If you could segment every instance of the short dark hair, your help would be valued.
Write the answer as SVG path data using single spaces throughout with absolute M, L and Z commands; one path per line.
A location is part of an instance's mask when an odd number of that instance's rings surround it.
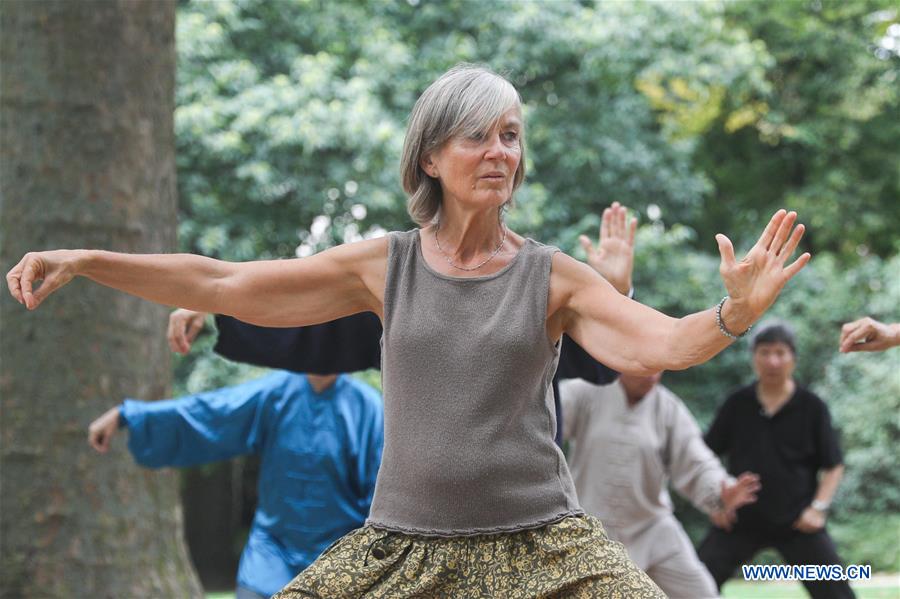
M 783 343 L 789 347 L 792 353 L 796 355 L 795 335 L 791 327 L 785 323 L 778 322 L 763 325 L 753 337 L 752 348 L 755 351 L 760 344 L 767 343 Z

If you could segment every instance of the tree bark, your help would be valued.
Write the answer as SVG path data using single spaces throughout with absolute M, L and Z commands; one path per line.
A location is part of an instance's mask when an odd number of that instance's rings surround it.
M 76 281 L 32 314 L 6 296 L 0 303 L 3 332 L 0 342 L 0 461 L 0 536 L 0 594 L 4 597 L 183 597 L 203 596 L 183 541 L 176 471 L 145 471 L 134 465 L 121 434 L 108 455 L 97 455 L 85 442 L 90 420 L 127 396 L 154 400 L 168 395 L 171 359 L 164 342 L 165 309 L 84 281 Z M 168 252 L 176 247 L 176 211 L 174 140 L 175 10 L 174 0 L 109 0 L 89 2 L 29 0 L 3 0 L 0 12 L 0 149 L 0 258 L 6 271 L 27 251 L 51 248 L 99 248 L 130 252 Z

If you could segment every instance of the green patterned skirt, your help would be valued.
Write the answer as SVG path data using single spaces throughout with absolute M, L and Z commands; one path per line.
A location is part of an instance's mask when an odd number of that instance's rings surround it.
M 481 597 L 524 598 L 576 598 L 657 599 L 666 597 L 649 577 L 632 563 L 622 545 L 608 539 L 599 520 L 590 516 L 575 516 L 538 528 L 511 533 L 443 538 L 413 535 L 366 527 L 353 531 L 341 538 L 272 599 L 318 598 L 333 599 L 365 597 L 380 598 L 477 598 Z

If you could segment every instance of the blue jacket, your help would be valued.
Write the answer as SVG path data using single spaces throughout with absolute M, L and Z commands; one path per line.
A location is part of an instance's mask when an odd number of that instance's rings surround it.
M 126 399 L 120 413 L 129 430 L 129 449 L 138 463 L 146 467 L 189 466 L 254 453 L 261 455 L 256 514 L 238 569 L 238 585 L 266 595 L 274 594 L 317 558 L 328 545 L 351 530 L 361 526 L 368 514 L 383 446 L 383 407 L 379 393 L 370 387 L 343 374 L 322 394 L 316 394 L 303 375 L 280 371 L 240 385 L 164 401 L 146 402 Z

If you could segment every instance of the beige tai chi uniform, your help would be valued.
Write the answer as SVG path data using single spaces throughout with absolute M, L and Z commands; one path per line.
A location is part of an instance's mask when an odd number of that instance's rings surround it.
M 650 576 L 670 598 L 698 599 L 718 596 L 714 581 L 699 559 L 691 542 L 675 517 L 667 483 L 706 514 L 718 508 L 722 482 L 732 480 L 716 457 L 705 444 L 700 431 L 692 416 L 678 397 L 659 383 L 635 406 L 629 406 L 624 390 L 618 382 L 605 386 L 597 386 L 581 380 L 562 381 L 560 392 L 564 416 L 564 438 L 571 443 L 568 461 L 581 505 L 587 512 L 600 518 L 610 537 L 623 543 L 634 562 Z

